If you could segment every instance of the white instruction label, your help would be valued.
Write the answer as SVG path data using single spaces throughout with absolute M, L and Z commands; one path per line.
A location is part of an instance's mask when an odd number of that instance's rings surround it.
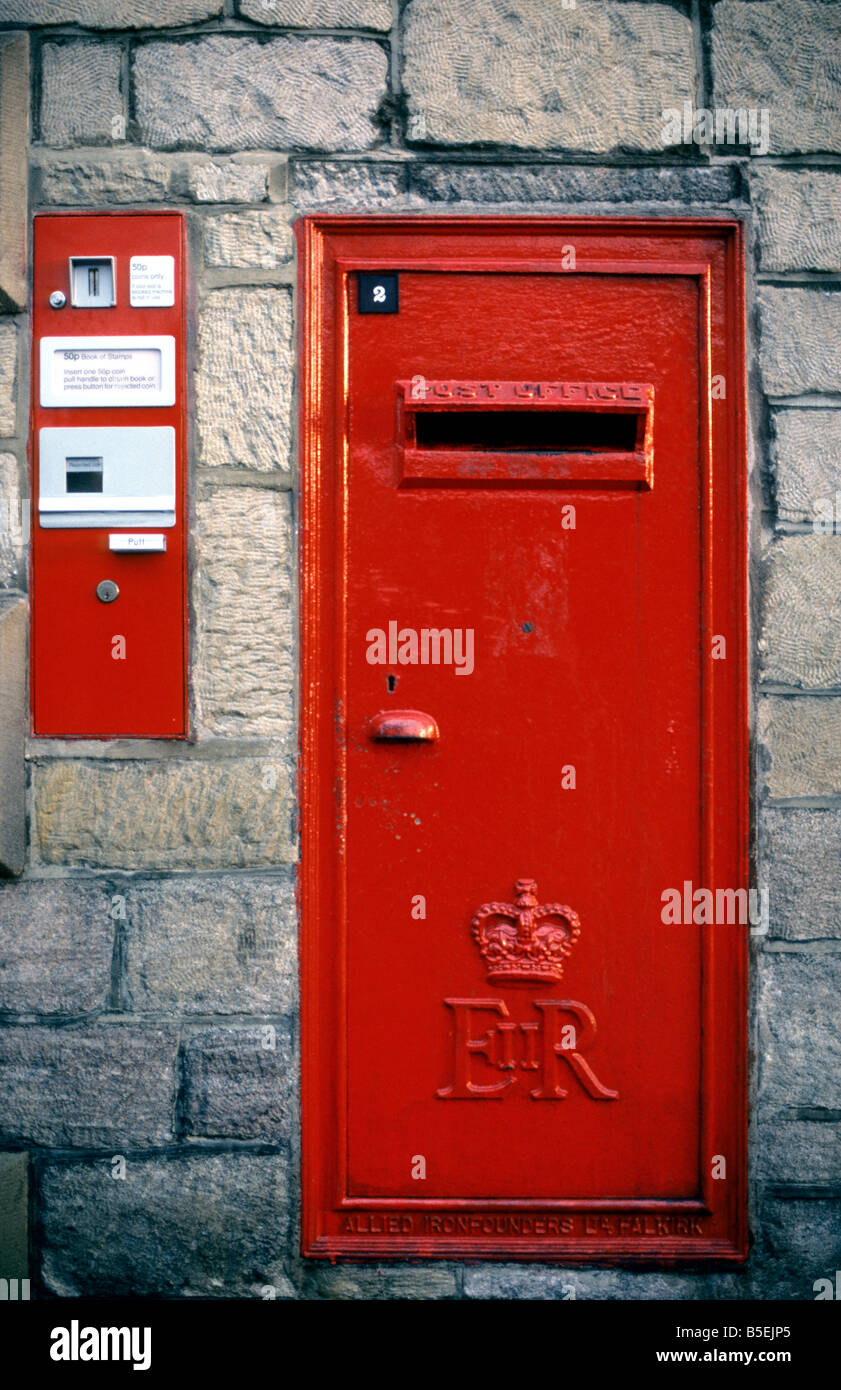
M 75 396 L 92 394 L 96 396 L 98 404 L 107 402 L 110 396 L 128 391 L 141 393 L 150 392 L 156 397 L 161 393 L 161 351 L 157 348 L 133 348 L 121 350 L 99 348 L 91 350 L 63 349 L 53 353 L 54 380 L 53 389 L 69 404 Z
M 174 305 L 174 256 L 147 256 L 145 257 L 132 257 L 130 261 L 130 303 L 132 307 L 168 307 Z

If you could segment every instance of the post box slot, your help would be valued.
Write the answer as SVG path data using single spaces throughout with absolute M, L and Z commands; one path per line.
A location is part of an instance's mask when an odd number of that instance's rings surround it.
M 455 449 L 556 454 L 574 451 L 585 453 L 608 450 L 632 452 L 636 449 L 639 424 L 645 422 L 645 415 L 553 410 L 531 411 L 527 408 L 483 411 L 479 410 L 458 411 L 440 410 L 415 413 L 416 445 L 424 449 Z
M 653 485 L 653 387 L 647 384 L 555 381 L 431 380 L 418 376 L 397 383 L 397 444 L 400 466 L 400 486 L 581 487 L 650 489 Z
M 103 457 L 67 457 L 66 462 L 66 493 L 103 493 Z

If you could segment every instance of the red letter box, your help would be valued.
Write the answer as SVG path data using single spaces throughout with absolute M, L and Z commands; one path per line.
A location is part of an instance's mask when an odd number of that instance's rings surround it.
M 745 1252 L 745 960 L 749 933 L 762 930 L 748 876 L 742 249 L 736 222 L 314 217 L 299 229 L 305 265 L 302 441 L 304 1252 L 310 1255 L 539 1258 L 561 1260 L 741 1259 Z
M 122 736 L 183 737 L 187 731 L 185 669 L 184 411 L 183 218 L 179 213 L 40 216 L 35 219 L 32 426 L 33 500 L 31 685 L 34 734 L 99 738 Z

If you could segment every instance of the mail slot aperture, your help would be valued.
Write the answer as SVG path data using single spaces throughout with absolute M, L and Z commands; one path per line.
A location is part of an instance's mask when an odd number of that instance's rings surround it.
M 403 486 L 572 486 L 652 488 L 653 482 L 653 387 L 649 384 L 557 381 L 431 380 L 420 375 L 397 382 L 397 441 Z

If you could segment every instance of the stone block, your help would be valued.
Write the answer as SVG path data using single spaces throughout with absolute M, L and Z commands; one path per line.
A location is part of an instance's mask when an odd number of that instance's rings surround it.
M 289 1288 L 284 1269 L 287 1247 L 289 1184 L 286 1159 L 282 1155 L 239 1152 L 171 1157 L 127 1158 L 124 1180 L 115 1180 L 107 1163 L 50 1164 L 43 1175 L 40 1191 L 40 1211 L 43 1230 L 43 1280 L 48 1291 L 57 1297 L 210 1298 L 263 1298 L 265 1287 Z
M 770 936 L 793 941 L 841 939 L 841 902 L 838 889 L 839 867 L 841 863 L 841 810 L 789 807 L 777 809 L 766 808 L 762 817 L 762 880 L 769 892 Z
M 207 218 L 204 225 L 205 263 L 211 267 L 276 268 L 290 261 L 293 251 L 293 236 L 288 220 L 282 213 L 273 211 L 227 213 Z
M 45 44 L 42 50 L 42 73 L 40 115 L 41 140 L 49 146 L 60 147 L 81 144 L 100 144 L 125 139 L 126 129 L 124 103 L 121 87 L 122 48 L 118 43 L 85 40 Z
M 298 1113 L 297 1068 L 290 1028 L 264 1025 L 246 1028 L 213 1027 L 191 1033 L 185 1041 L 183 1058 L 184 1076 L 183 1110 L 186 1134 L 206 1138 L 261 1139 L 277 1143 L 293 1141 L 297 1132 Z
M 815 691 L 841 686 L 841 537 L 805 535 L 780 538 L 769 548 L 766 558 L 766 578 L 762 631 L 759 643 L 762 680 Z
M 25 1143 L 53 1147 L 105 1148 L 120 1153 L 124 1148 L 166 1143 L 173 1138 L 176 1080 L 177 1029 L 158 1026 L 143 1028 L 120 1024 L 55 1027 L 37 1026 L 0 1028 L 0 1138 L 5 1142 Z
M 107 1007 L 111 985 L 111 963 L 114 929 L 110 887 L 101 880 L 47 879 L 0 886 L 0 1012 L 23 1015 L 75 1016 Z
M 806 393 L 837 392 L 841 371 L 841 294 L 826 290 L 765 286 L 758 291 L 761 329 L 760 340 L 760 365 L 763 388 L 770 397 L 784 397 Z
M 263 42 L 237 35 L 210 36 L 177 43 L 156 40 L 137 47 L 134 57 L 134 84 L 137 122 L 143 142 L 159 149 L 198 148 L 211 150 L 282 149 L 362 150 L 373 147 L 381 134 L 375 118 L 386 91 L 388 64 L 386 52 L 374 41 L 355 39 L 279 37 Z
M 576 151 L 602 154 L 615 151 L 663 151 L 664 111 L 695 99 L 695 70 L 692 30 L 688 12 L 665 4 L 617 0 L 581 0 L 573 9 L 539 0 L 474 0 L 468 16 L 445 0 L 411 0 L 404 12 L 404 88 L 408 109 L 407 139 L 435 145 L 498 145 L 518 148 Z
M 135 880 L 125 885 L 126 937 L 126 984 L 128 1005 L 136 1013 L 248 1015 L 294 1014 L 298 1003 L 297 922 L 293 876 L 287 871 L 265 876 L 220 874 Z
M 752 170 L 750 181 L 751 194 L 757 210 L 757 230 L 762 271 L 808 270 L 841 271 L 841 174 L 815 169 L 798 171 L 762 166 Z
M 287 758 L 272 763 L 272 782 L 268 783 L 265 760 L 251 758 L 152 762 L 59 760 L 36 768 L 34 776 L 35 821 L 38 851 L 43 863 L 122 869 L 192 869 L 276 865 L 293 860 L 291 772 Z
M 288 733 L 294 717 L 295 678 L 291 589 L 292 545 L 290 494 L 254 488 L 210 488 L 197 504 L 196 604 L 198 619 L 195 687 L 199 721 L 203 732 L 215 735 L 278 737 Z
M 288 467 L 291 431 L 293 361 L 291 292 L 284 288 L 249 289 L 227 288 L 210 293 L 200 311 L 198 361 L 196 378 L 197 426 L 205 466 L 242 466 L 265 472 Z

